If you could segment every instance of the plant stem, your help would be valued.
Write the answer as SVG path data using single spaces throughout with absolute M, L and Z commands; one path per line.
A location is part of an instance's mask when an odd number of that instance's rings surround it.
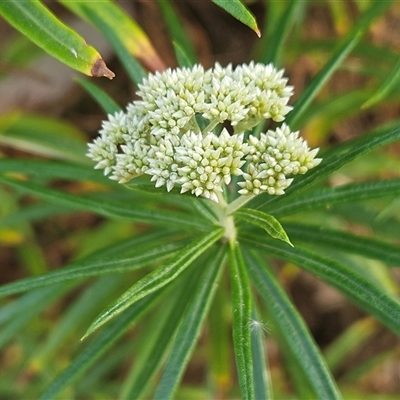
M 242 195 L 236 199 L 228 205 L 226 211 L 226 215 L 230 215 L 240 208 L 253 198 L 256 195 L 248 195 L 244 196 Z

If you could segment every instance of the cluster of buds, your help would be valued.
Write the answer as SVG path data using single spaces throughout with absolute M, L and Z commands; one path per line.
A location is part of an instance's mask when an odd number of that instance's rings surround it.
M 103 122 L 99 137 L 89 144 L 88 156 L 97 163 L 96 168 L 104 169 L 104 173 L 120 183 L 125 183 L 142 174 L 149 174 L 156 187 L 165 186 L 169 192 L 177 185 L 182 193 L 189 191 L 196 196 L 202 196 L 218 202 L 224 186 L 230 184 L 232 176 L 240 177 L 238 193 L 242 195 L 255 195 L 264 192 L 274 195 L 282 195 L 296 174 L 303 174 L 320 163 L 321 159 L 315 158 L 318 149 L 310 150 L 306 141 L 284 123 L 277 129 L 254 135 L 250 131 L 263 120 L 270 119 L 281 123 L 292 108 L 287 104 L 294 90 L 283 76 L 283 70 L 277 70 L 271 65 L 251 63 L 247 65 L 221 67 L 218 63 L 211 69 L 205 70 L 200 64 L 190 68 L 169 69 L 160 73 L 151 74 L 142 82 L 137 93 L 140 99 L 128 104 L 126 111 L 107 116 L 108 120 Z

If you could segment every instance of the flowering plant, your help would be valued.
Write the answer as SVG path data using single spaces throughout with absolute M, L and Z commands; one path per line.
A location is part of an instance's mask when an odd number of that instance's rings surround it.
M 362 49 L 354 49 L 375 19 L 389 9 L 390 2 L 351 2 L 361 15 L 338 44 L 320 51 L 320 42 L 302 40 L 293 34 L 298 26 L 306 30 L 307 1 L 263 2 L 268 20 L 259 51 L 250 63 L 202 68 L 170 2 L 157 2 L 173 40 L 178 68 L 167 68 L 141 27 L 113 1 L 102 2 L 57 0 L 76 15 L 96 25 L 109 41 L 127 73 L 123 85 L 135 84 L 137 97 L 124 110 L 100 87 L 89 81 L 78 80 L 108 116 L 96 137 L 87 145 L 87 135 L 57 120 L 12 114 L 2 119 L 1 144 L 36 153 L 42 158 L 0 157 L 1 206 L 0 239 L 22 237 L 24 242 L 10 250 L 25 276 L 13 282 L 15 267 L 1 278 L 10 280 L 0 287 L 0 344 L 6 348 L 0 362 L 0 397 L 102 399 L 239 398 L 248 399 L 297 398 L 339 399 L 353 396 L 355 387 L 363 397 L 363 381 L 346 383 L 356 375 L 348 353 L 363 350 L 377 333 L 400 334 L 400 306 L 392 266 L 400 266 L 398 200 L 400 185 L 397 156 L 382 148 L 400 139 L 398 119 L 332 147 L 330 143 L 339 139 L 331 133 L 338 123 L 385 98 L 396 87 L 399 66 L 394 64 L 395 52 L 379 51 L 386 74 L 376 75 L 376 48 L 364 41 Z M 97 51 L 55 17 L 40 1 L 18 2 L 0 1 L 0 14 L 44 50 L 76 70 L 94 77 L 115 77 Z M 279 66 L 286 36 L 288 53 L 297 55 L 283 60 L 293 78 L 304 51 L 318 54 L 324 65 L 302 89 L 296 85 L 297 99 L 291 103 L 292 89 Z M 373 68 L 360 68 L 363 85 L 339 94 L 321 90 L 343 64 L 345 75 L 363 60 L 367 67 L 373 53 Z M 259 34 L 255 19 L 239 0 L 226 1 L 212 0 Z M 368 315 L 363 319 L 358 312 L 345 327 L 329 313 L 338 297 L 347 311 L 351 302 Z M 398 353 L 384 350 L 372 362 L 398 361 Z M 341 2 L 329 2 L 328 16 L 334 20 Z M 206 7 L 207 2 L 186 2 L 179 7 Z M 358 50 L 356 64 L 344 61 L 352 50 Z M 322 147 L 321 156 L 299 134 L 299 128 L 310 144 Z M 69 226 L 52 229 L 59 217 Z M 310 310 L 314 311 L 314 324 L 305 321 Z M 370 92 L 379 78 L 382 83 L 375 94 Z M 300 285 L 305 275 L 313 284 Z M 132 2 L 148 7 L 153 2 Z M 321 328 L 329 338 L 319 336 Z

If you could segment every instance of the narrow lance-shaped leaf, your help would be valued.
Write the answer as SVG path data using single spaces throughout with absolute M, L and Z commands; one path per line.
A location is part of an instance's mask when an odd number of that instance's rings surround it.
M 297 127 L 297 121 L 306 110 L 324 85 L 337 69 L 345 58 L 361 39 L 363 35 L 369 27 L 373 20 L 380 16 L 390 6 L 391 1 L 386 2 L 374 2 L 368 10 L 359 18 L 335 51 L 330 59 L 318 74 L 307 87 L 295 103 L 294 105 L 294 109 L 289 115 L 286 122 L 295 130 Z
M 400 303 L 385 291 L 343 264 L 306 249 L 298 246 L 294 248 L 282 245 L 279 241 L 267 241 L 253 235 L 246 235 L 241 238 L 243 243 L 268 253 L 269 255 L 274 256 L 295 264 L 319 277 L 342 292 L 367 312 L 378 319 L 396 334 L 400 335 Z
M 87 75 L 97 77 L 106 77 L 111 79 L 115 76 L 113 72 L 109 70 L 98 52 L 92 47 L 87 45 L 84 39 L 75 32 L 60 21 L 40 2 L 36 0 L 31 0 L 27 1 L 0 1 L 0 14 L 12 25 L 48 53 L 70 67 Z
M 159 296 L 162 292 L 157 292 L 143 299 L 117 318 L 113 323 L 101 332 L 94 339 L 72 362 L 51 384 L 44 393 L 40 396 L 39 400 L 47 400 L 54 399 L 62 390 L 75 381 L 105 353 L 130 327 L 134 322 L 142 316 Z
M 10 179 L 0 175 L 0 181 L 29 193 L 33 194 L 48 201 L 54 202 L 75 209 L 82 210 L 86 210 L 109 217 L 140 221 L 150 223 L 156 223 L 161 225 L 185 227 L 190 230 L 200 227 L 203 230 L 209 229 L 209 225 L 203 220 L 193 216 L 189 217 L 182 213 L 167 211 L 145 209 L 137 207 L 133 208 L 128 208 L 125 203 L 102 199 L 98 197 L 80 196 L 52 189 L 46 187 L 23 181 Z
M 230 14 L 235 18 L 252 29 L 260 38 L 261 33 L 257 25 L 257 22 L 254 16 L 250 12 L 242 3 L 240 0 L 232 0 L 228 1 L 224 0 L 211 0 L 216 4 Z
M 207 265 L 203 266 L 204 270 L 198 281 L 192 297 L 188 304 L 183 318 L 176 335 L 174 343 L 170 352 L 170 356 L 167 362 L 162 376 L 155 393 L 154 399 L 163 400 L 172 398 L 181 378 L 190 356 L 195 346 L 203 324 L 207 314 L 220 279 L 225 258 L 226 249 L 222 246 L 217 254 L 213 254 L 213 261 L 209 260 Z
M 233 337 L 235 356 L 242 399 L 247 400 L 255 399 L 253 375 L 253 366 L 251 336 L 251 317 L 252 305 L 250 287 L 241 251 L 238 244 L 230 243 L 229 260 L 231 275 L 232 288 L 233 324 Z
M 330 207 L 341 204 L 370 199 L 376 199 L 384 197 L 400 195 L 400 179 L 392 179 L 390 180 L 383 180 L 375 182 L 355 183 L 329 188 L 320 189 L 306 195 L 295 198 L 289 202 L 285 201 L 275 206 L 271 206 L 271 210 L 276 215 L 283 216 L 301 212 Z
M 234 215 L 245 221 L 253 224 L 260 227 L 266 231 L 272 238 L 278 239 L 287 243 L 292 246 L 293 246 L 288 237 L 284 229 L 277 219 L 272 216 L 261 211 L 247 208 L 243 208 L 236 211 Z
M 185 310 L 184 305 L 188 303 L 195 289 L 201 270 L 192 268 L 174 289 L 173 295 L 168 298 L 160 311 L 161 315 L 155 314 L 147 329 L 150 332 L 144 332 L 144 336 L 143 340 L 145 343 L 140 352 L 137 356 L 131 371 L 130 375 L 126 380 L 120 396 L 121 400 L 141 399 L 147 395 L 147 391 L 153 382 L 164 362 L 165 357 L 169 350 L 175 337 L 175 333 L 179 325 Z
M 185 58 L 186 58 L 189 65 L 184 65 L 190 67 L 197 61 L 195 52 L 191 41 L 189 37 L 187 32 L 185 32 L 184 27 L 183 21 L 180 21 L 178 14 L 175 11 L 169 0 L 158 0 L 158 4 L 163 15 L 164 20 L 169 33 L 170 38 L 174 45 L 178 61 L 182 60 L 181 54 L 185 54 Z
M 136 252 L 132 255 L 127 253 L 125 246 L 115 246 L 115 252 L 97 254 L 75 262 L 71 265 L 39 276 L 25 278 L 20 280 L 0 286 L 0 297 L 22 292 L 63 282 L 95 276 L 113 273 L 130 271 L 142 267 L 151 263 L 159 261 L 175 254 L 186 242 L 175 241 L 167 244 L 160 244 L 160 238 L 165 237 L 165 232 L 155 234 L 145 235 L 139 238 L 135 238 L 123 243 L 129 244 Z M 170 231 L 167 236 L 171 238 Z
M 321 246 L 326 246 L 332 249 L 343 251 L 382 261 L 389 265 L 400 266 L 400 247 L 374 238 L 358 236 L 353 234 L 327 228 L 321 228 L 321 226 L 301 224 L 289 223 L 284 224 L 285 228 L 290 234 L 294 240 L 307 244 Z
M 129 74 L 133 82 L 139 84 L 146 75 L 146 71 L 141 66 L 137 60 L 139 60 L 148 70 L 161 70 L 165 69 L 165 65 L 155 50 L 147 36 L 138 24 L 116 3 L 108 0 L 103 0 L 99 2 L 59 0 L 63 5 L 73 12 L 96 26 L 109 41 Z
M 378 103 L 382 100 L 393 90 L 397 87 L 400 82 L 400 57 L 396 64 L 385 80 L 375 93 L 362 105 L 362 108 L 365 109 L 370 107 Z
M 266 267 L 262 267 L 264 263 L 261 259 L 246 251 L 245 256 L 246 261 L 252 281 L 265 302 L 270 312 L 269 315 L 273 323 L 285 345 L 292 355 L 298 362 L 304 372 L 309 384 L 313 389 L 317 398 L 324 399 L 341 399 L 341 396 L 329 371 L 314 341 L 301 317 L 290 301 L 275 277 Z
M 395 129 L 391 128 L 380 128 L 358 138 L 344 143 L 338 147 L 324 154 L 321 164 L 304 175 L 295 177 L 294 181 L 285 192 L 285 196 L 271 196 L 263 194 L 257 196 L 248 203 L 253 208 L 260 208 L 267 207 L 270 212 L 273 204 L 278 203 L 283 204 L 290 201 L 291 203 L 293 197 L 304 191 L 314 185 L 319 181 L 327 177 L 335 171 L 359 157 L 371 151 L 400 139 L 400 128 L 396 127 Z
M 91 82 L 87 80 L 81 79 L 79 78 L 75 80 L 92 96 L 92 97 L 102 108 L 107 114 L 113 114 L 117 112 L 121 111 L 121 107 L 104 91 L 99 87 Z
M 222 229 L 216 229 L 208 233 L 204 234 L 183 249 L 167 264 L 157 269 L 140 280 L 129 289 L 98 316 L 88 329 L 83 338 L 87 337 L 105 323 L 115 316 L 140 299 L 164 286 L 174 279 L 188 267 L 192 261 L 202 254 L 219 239 L 221 238 L 224 232 Z

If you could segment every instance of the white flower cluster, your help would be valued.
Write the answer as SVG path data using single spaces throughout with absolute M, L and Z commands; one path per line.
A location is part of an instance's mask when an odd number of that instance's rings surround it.
M 202 196 L 217 202 L 224 185 L 229 185 L 233 176 L 242 176 L 239 193 L 243 195 L 254 195 L 264 192 L 280 196 L 292 181 L 291 175 L 303 174 L 320 163 L 321 159 L 315 158 L 318 149 L 310 150 L 306 142 L 285 124 L 275 130 L 270 130 L 257 136 L 247 132 L 266 118 L 280 123 L 291 109 L 287 104 L 294 90 L 283 76 L 283 70 L 277 70 L 271 65 L 256 64 L 252 62 L 248 65 L 222 67 L 218 64 L 208 71 L 199 65 L 189 68 L 169 69 L 161 73 L 150 74 L 139 87 L 138 95 L 142 98 L 129 104 L 125 112 L 116 113 L 103 122 L 99 137 L 89 144 L 88 156 L 98 163 L 95 168 L 104 169 L 105 174 L 121 183 L 125 183 L 142 174 L 149 174 L 156 187 L 165 186 L 169 192 L 175 186 L 180 187 L 181 193 L 189 191 L 197 196 Z M 232 133 L 222 127 L 228 123 L 231 127 Z

